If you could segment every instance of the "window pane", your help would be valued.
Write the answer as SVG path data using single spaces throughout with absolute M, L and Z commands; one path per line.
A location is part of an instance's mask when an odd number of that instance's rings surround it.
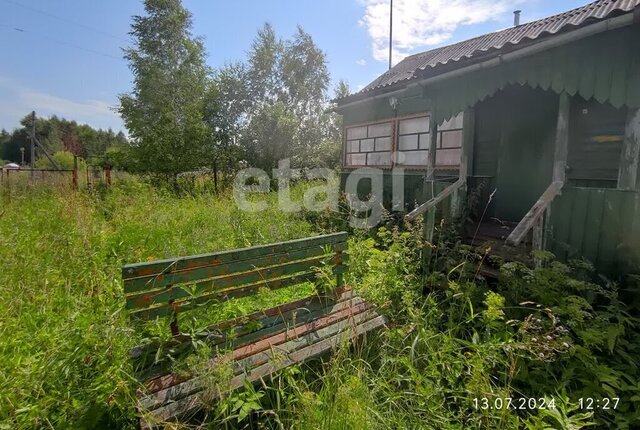
M 422 117 L 406 120 L 400 120 L 399 135 L 414 133 L 425 133 L 429 131 L 429 117 Z
M 354 166 L 364 166 L 366 162 L 366 154 L 348 154 L 347 157 L 347 165 Z
M 398 164 L 410 166 L 426 166 L 428 157 L 428 151 L 407 151 L 405 152 L 398 152 L 396 156 L 396 160 Z
M 391 138 L 389 137 L 384 137 L 382 138 L 376 138 L 375 141 L 375 150 L 378 151 L 390 151 L 391 149 Z
M 347 144 L 347 152 L 350 153 L 355 152 L 359 152 L 359 141 L 357 140 L 353 141 L 348 141 Z
M 411 135 L 407 136 L 400 136 L 399 139 L 399 144 L 398 148 L 401 150 L 411 150 L 418 149 L 418 136 L 416 135 Z
M 382 123 L 384 124 L 379 124 L 368 126 L 368 137 L 384 137 L 391 136 L 391 123 Z
M 419 138 L 419 148 L 428 150 L 430 145 L 430 133 L 425 133 L 427 134 L 421 134 Z
M 371 153 L 367 154 L 367 165 L 372 166 L 387 166 L 391 165 L 391 152 L 381 152 L 379 153 Z
M 347 139 L 349 140 L 362 138 L 366 138 L 367 129 L 366 125 L 361 127 L 356 127 L 348 128 L 347 131 Z
M 436 165 L 441 166 L 455 166 L 459 165 L 460 159 L 460 149 L 444 149 L 436 151 Z
M 360 141 L 360 152 L 370 152 L 374 151 L 374 139 L 366 139 Z
M 463 130 L 455 130 L 442 133 L 442 148 L 458 148 L 462 146 Z

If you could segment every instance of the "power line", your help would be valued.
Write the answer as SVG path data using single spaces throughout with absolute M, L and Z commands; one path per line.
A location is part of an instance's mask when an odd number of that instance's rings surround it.
M 27 34 L 31 34 L 41 38 L 58 44 L 63 45 L 91 53 L 109 58 L 120 60 L 123 58 L 120 57 L 89 48 L 74 44 L 75 43 L 68 42 L 39 33 L 25 30 L 25 29 L 5 24 L 0 24 L 1 28 L 2 27 L 8 28 L 17 32 Z
M 59 16 L 37 8 L 27 5 L 21 3 L 14 0 L 3 0 L 7 3 L 24 8 L 61 21 L 84 28 L 86 30 L 127 43 L 131 42 L 130 41 L 117 35 L 101 30 L 95 28 L 69 19 L 64 17 Z

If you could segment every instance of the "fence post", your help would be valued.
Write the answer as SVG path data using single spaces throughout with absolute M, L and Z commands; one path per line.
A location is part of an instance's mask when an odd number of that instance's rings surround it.
M 105 175 L 106 183 L 109 187 L 111 184 L 111 167 L 107 165 L 104 169 L 105 169 Z
M 77 155 L 74 155 L 74 164 L 72 176 L 72 185 L 74 190 L 78 190 L 78 164 Z
M 216 194 L 218 191 L 218 176 L 217 159 L 214 159 L 213 168 L 214 172 L 214 190 Z

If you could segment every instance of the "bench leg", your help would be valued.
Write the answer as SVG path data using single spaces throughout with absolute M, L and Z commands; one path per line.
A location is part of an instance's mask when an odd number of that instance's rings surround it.
M 174 337 L 179 335 L 180 331 L 178 325 L 178 321 L 177 312 L 174 312 L 170 326 L 171 332 Z

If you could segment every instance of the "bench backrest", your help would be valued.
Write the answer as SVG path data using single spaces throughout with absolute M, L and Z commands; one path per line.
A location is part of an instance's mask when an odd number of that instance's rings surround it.
M 192 309 L 195 305 L 214 300 L 218 301 L 255 294 L 262 288 L 276 289 L 315 279 L 317 272 L 316 268 L 324 264 L 331 265 L 339 288 L 342 282 L 342 275 L 346 270 L 347 232 L 319 236 L 254 247 L 202 255 L 125 265 L 122 270 L 127 308 L 132 318 L 152 319 L 159 316 L 168 316 Z

